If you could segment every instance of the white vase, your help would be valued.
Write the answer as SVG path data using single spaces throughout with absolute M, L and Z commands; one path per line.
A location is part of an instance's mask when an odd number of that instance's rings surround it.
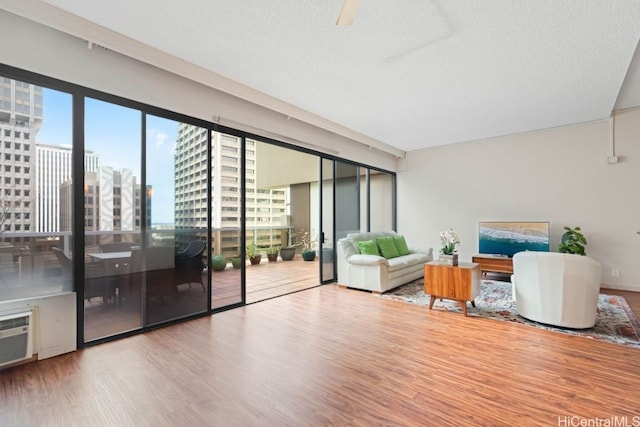
M 456 266 L 458 265 L 458 254 L 454 254 L 450 255 L 440 254 L 439 258 L 439 262 L 442 264 Z

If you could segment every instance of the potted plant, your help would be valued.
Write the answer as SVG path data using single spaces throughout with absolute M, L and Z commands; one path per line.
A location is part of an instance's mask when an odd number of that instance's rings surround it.
M 451 227 L 449 230 L 443 231 L 440 234 L 441 245 L 440 254 L 439 258 L 441 263 L 455 266 L 458 265 L 458 256 L 457 252 L 460 241 L 459 237 L 455 231 Z
M 246 255 L 252 265 L 260 264 L 261 260 L 261 255 L 257 246 L 255 243 L 250 243 L 250 244 L 246 246 Z
M 317 242 L 311 236 L 307 231 L 302 236 L 300 241 L 302 246 L 301 255 L 305 261 L 311 261 L 315 260 L 316 256 L 316 248 Z
M 231 261 L 233 268 L 239 269 L 242 265 L 242 260 L 241 256 L 237 255 L 232 257 L 231 256 Z
M 213 271 L 223 271 L 226 267 L 227 263 L 227 259 L 222 255 L 214 255 L 216 256 L 212 257 L 211 264 Z
M 298 233 L 289 233 L 289 245 L 280 248 L 280 255 L 283 261 L 288 261 L 292 260 L 295 256 L 296 248 L 302 244 L 301 242 L 293 243 Z
M 271 246 L 266 250 L 268 261 L 271 262 L 277 262 L 278 254 L 280 250 L 280 246 Z
M 579 227 L 572 228 L 564 226 L 565 233 L 562 235 L 561 242 L 558 247 L 558 252 L 565 253 L 580 255 L 586 255 L 585 249 L 587 242 L 586 238 L 584 236 L 581 232 L 581 228 Z

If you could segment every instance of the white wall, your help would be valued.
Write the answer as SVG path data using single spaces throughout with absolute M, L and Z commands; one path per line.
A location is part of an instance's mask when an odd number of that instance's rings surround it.
M 0 62 L 12 66 L 148 104 L 209 121 L 218 116 L 232 122 L 246 124 L 248 132 L 262 129 L 270 133 L 265 136 L 284 135 L 313 149 L 389 170 L 395 169 L 395 157 L 343 137 L 280 114 L 209 87 L 194 82 L 98 46 L 88 49 L 87 42 L 4 11 L 0 11 Z M 242 126 L 228 125 L 237 128 Z
M 640 109 L 621 111 L 615 115 L 615 148 L 620 163 L 608 165 L 610 121 L 602 121 L 423 150 L 410 153 L 404 168 L 398 175 L 398 231 L 406 235 L 409 243 L 418 246 L 428 244 L 437 253 L 440 247 L 439 232 L 452 226 L 459 234 L 461 239 L 460 260 L 470 260 L 478 251 L 478 222 L 482 220 L 549 221 L 551 226 L 551 250 L 556 251 L 564 226 L 580 226 L 588 240 L 587 254 L 602 263 L 602 284 L 607 287 L 640 291 L 640 264 L 637 257 L 640 251 L 640 204 L 638 186 L 640 182 Z M 612 268 L 620 269 L 619 279 L 611 277 Z

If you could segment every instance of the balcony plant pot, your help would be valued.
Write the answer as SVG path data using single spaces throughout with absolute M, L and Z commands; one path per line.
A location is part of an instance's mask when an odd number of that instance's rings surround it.
M 314 250 L 309 250 L 307 251 L 303 251 L 301 254 L 304 260 L 307 261 L 314 261 L 316 257 L 316 251 Z
M 270 246 L 266 251 L 267 257 L 269 262 L 277 262 L 279 250 L 280 250 L 280 246 L 278 245 L 276 246 Z
M 283 261 L 289 261 L 294 259 L 296 248 L 294 247 L 284 247 L 280 249 L 280 255 Z
M 223 256 L 221 255 L 217 255 L 212 258 L 211 264 L 213 271 L 223 271 L 226 267 L 227 263 L 227 259 Z
M 255 265 L 260 264 L 261 260 L 261 255 L 255 255 L 257 256 L 250 257 L 249 260 L 251 265 Z
M 233 267 L 238 269 L 241 268 L 242 264 L 242 258 L 239 256 L 235 256 L 231 258 L 231 262 Z

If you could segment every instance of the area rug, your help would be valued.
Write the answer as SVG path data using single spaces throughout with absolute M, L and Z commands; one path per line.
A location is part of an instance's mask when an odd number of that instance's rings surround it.
M 620 296 L 600 294 L 597 309 L 596 325 L 592 328 L 577 330 L 551 326 L 531 321 L 520 316 L 517 311 L 517 307 L 512 298 L 511 283 L 487 280 L 482 280 L 480 296 L 475 299 L 475 309 L 469 303 L 467 307 L 468 316 L 484 317 L 504 321 L 519 323 L 562 333 L 568 334 L 630 346 L 640 349 L 640 323 L 624 298 Z M 424 292 L 423 279 L 408 284 L 382 294 L 383 298 L 399 300 L 428 307 L 430 296 Z M 460 305 L 456 301 L 436 299 L 433 310 L 443 310 L 461 313 Z

